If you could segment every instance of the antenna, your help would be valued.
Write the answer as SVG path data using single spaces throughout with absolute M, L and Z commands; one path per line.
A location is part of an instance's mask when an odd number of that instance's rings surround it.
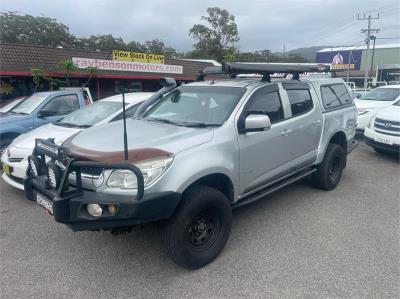
M 123 112 L 123 130 L 124 148 L 124 157 L 125 161 L 128 161 L 128 147 L 127 136 L 126 123 L 126 119 L 125 100 L 125 86 L 123 81 L 122 86 L 122 94 Z

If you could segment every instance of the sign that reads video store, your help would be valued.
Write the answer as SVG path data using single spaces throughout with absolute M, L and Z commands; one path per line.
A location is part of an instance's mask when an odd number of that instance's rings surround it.
M 147 53 L 143 53 L 126 51 L 117 50 L 113 50 L 112 53 L 113 60 L 127 61 L 132 62 L 142 62 L 149 63 L 164 64 L 165 59 L 164 55 Z
M 73 57 L 72 60 L 77 67 L 81 69 L 85 69 L 89 67 L 94 67 L 100 70 L 120 71 L 141 72 L 157 73 L 178 74 L 183 74 L 183 66 L 177 65 L 173 65 L 150 63 L 135 62 L 112 60 L 94 59 Z

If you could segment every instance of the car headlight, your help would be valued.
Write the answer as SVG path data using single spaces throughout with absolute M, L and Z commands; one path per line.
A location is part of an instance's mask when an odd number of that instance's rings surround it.
M 150 185 L 156 181 L 169 167 L 172 163 L 174 157 L 163 157 L 161 158 L 153 159 L 140 162 L 135 164 L 141 171 L 143 175 L 144 179 L 144 186 L 146 187 Z M 132 172 L 128 170 L 114 170 L 109 177 L 107 182 L 107 186 L 111 187 L 115 187 L 123 189 L 137 189 L 137 180 L 136 175 Z
M 359 108 L 361 109 L 357 109 L 358 116 L 359 115 L 364 115 L 368 113 L 368 112 L 372 110 L 368 108 Z

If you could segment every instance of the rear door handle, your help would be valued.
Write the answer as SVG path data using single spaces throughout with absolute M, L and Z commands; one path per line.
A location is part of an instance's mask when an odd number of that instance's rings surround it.
M 312 125 L 318 125 L 322 122 L 321 121 L 320 119 L 317 119 L 312 121 Z
M 281 131 L 281 135 L 284 136 L 288 136 L 291 132 L 292 134 L 292 130 L 290 129 L 283 129 L 285 130 Z

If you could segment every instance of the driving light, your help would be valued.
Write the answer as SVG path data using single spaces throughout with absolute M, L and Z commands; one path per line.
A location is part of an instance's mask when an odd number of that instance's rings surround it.
M 62 175 L 62 171 L 60 167 L 56 165 L 53 161 L 50 161 L 47 165 L 47 175 L 49 186 L 53 189 L 57 189 L 59 186 L 61 181 Z
M 29 170 L 34 176 L 38 176 L 42 174 L 41 171 L 40 163 L 39 159 L 35 156 L 34 155 L 30 155 L 28 158 L 29 166 Z
M 160 158 L 143 161 L 134 165 L 139 168 L 143 175 L 144 181 L 144 186 L 146 187 L 150 185 L 156 181 L 168 168 L 172 164 L 173 160 L 172 156 L 160 157 Z M 128 170 L 114 170 L 107 181 L 107 185 L 110 187 L 115 187 L 123 189 L 137 189 L 137 180 L 136 175 L 132 172 Z
M 102 207 L 98 204 L 88 204 L 87 207 L 87 211 L 90 215 L 95 217 L 99 217 L 101 216 L 103 211 L 102 212 Z
M 113 204 L 109 204 L 111 205 L 107 205 L 109 206 L 107 207 L 109 212 L 111 215 L 115 215 L 117 212 L 117 206 Z

